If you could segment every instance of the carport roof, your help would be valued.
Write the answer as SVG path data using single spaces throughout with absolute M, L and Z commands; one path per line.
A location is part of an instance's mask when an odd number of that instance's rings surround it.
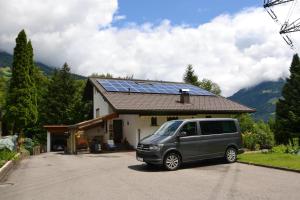
M 69 126 L 67 125 L 46 125 L 44 126 L 43 126 L 46 130 L 52 133 L 64 133 L 68 131 L 69 130 Z
M 84 130 L 95 127 L 96 126 L 103 122 L 104 120 L 108 120 L 119 117 L 118 116 L 118 114 L 114 113 L 107 115 L 93 119 L 85 121 L 72 125 L 47 125 L 43 126 L 46 130 L 52 133 L 64 133 L 69 131 L 70 130 L 75 129 L 80 130 Z

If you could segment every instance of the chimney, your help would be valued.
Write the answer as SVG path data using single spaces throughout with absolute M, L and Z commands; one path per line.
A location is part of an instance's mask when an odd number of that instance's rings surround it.
M 180 103 L 186 104 L 190 103 L 190 93 L 189 95 L 190 90 L 188 89 L 181 89 L 179 90 L 180 94 Z

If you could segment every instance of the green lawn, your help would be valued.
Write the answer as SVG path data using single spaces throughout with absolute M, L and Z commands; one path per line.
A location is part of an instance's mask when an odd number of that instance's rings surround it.
M 287 154 L 281 153 L 245 153 L 247 154 L 242 154 L 238 156 L 238 161 L 246 162 L 254 164 L 258 164 L 270 166 L 286 168 L 291 169 L 300 170 L 300 156 L 298 155 Z

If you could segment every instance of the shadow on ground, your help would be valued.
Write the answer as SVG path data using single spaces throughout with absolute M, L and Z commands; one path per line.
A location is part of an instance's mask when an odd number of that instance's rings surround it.
M 205 170 L 209 169 L 206 167 L 213 167 L 214 171 L 216 166 L 227 164 L 224 160 L 225 159 L 212 159 L 210 160 L 206 160 L 194 162 L 184 163 L 178 170 L 192 169 L 201 170 L 205 169 Z M 128 166 L 129 169 L 141 172 L 157 172 L 166 171 L 163 166 L 155 165 L 149 165 L 145 163 L 142 163 L 138 165 L 132 165 Z

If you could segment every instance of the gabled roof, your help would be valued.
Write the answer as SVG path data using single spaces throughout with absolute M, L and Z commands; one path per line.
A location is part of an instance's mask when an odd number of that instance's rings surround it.
M 105 90 L 97 80 L 100 78 L 89 78 L 89 82 L 94 86 L 103 97 L 111 106 L 114 110 L 114 112 L 121 114 L 157 114 L 155 115 L 164 114 L 185 114 L 218 113 L 222 114 L 229 113 L 248 113 L 255 112 L 255 110 L 220 96 L 215 95 L 213 96 L 202 96 L 190 95 L 190 104 L 184 104 L 180 102 L 180 95 L 168 94 L 159 94 L 139 93 L 117 92 L 109 92 Z M 173 82 L 165 82 L 159 81 L 159 83 L 175 83 Z M 147 82 L 154 82 L 156 81 L 141 80 Z

